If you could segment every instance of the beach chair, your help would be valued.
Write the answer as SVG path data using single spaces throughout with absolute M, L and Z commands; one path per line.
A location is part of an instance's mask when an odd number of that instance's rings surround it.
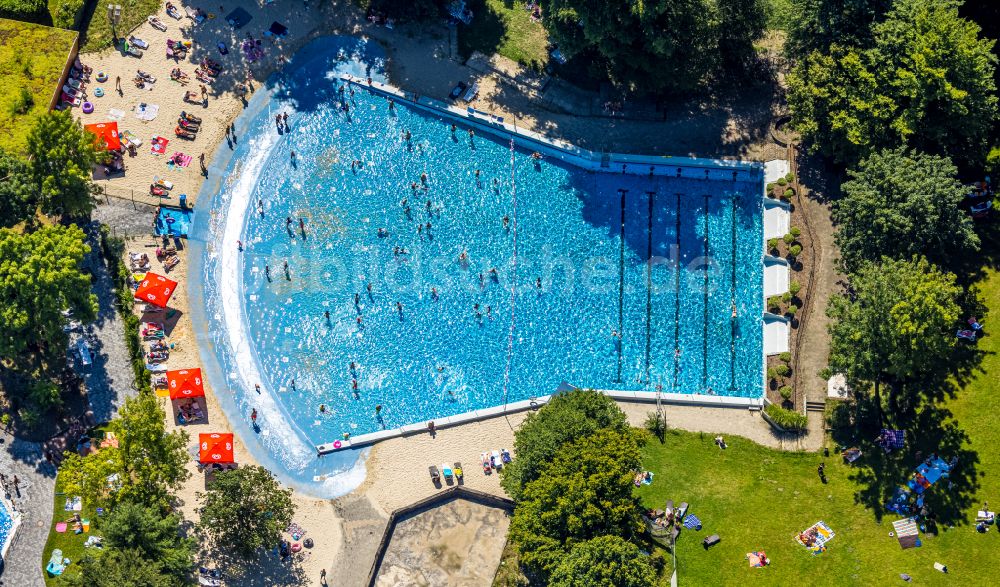
M 154 184 L 167 190 L 172 190 L 174 185 L 170 181 L 163 179 L 158 176 L 154 176 Z
M 489 455 L 485 452 L 481 452 L 481 463 L 485 474 L 487 475 L 491 474 L 492 469 Z
M 133 45 L 143 50 L 148 49 L 149 46 L 147 42 L 140 38 L 130 35 L 127 40 Z
M 447 481 L 453 478 L 453 472 L 451 468 L 446 464 L 442 464 L 440 467 L 444 477 L 446 481 Z
M 992 524 L 995 520 L 995 512 L 979 510 L 977 513 L 976 522 L 984 522 L 987 524 Z
M 431 465 L 429 468 L 429 473 L 432 480 L 435 484 L 440 483 L 440 472 L 436 466 Z
M 473 82 L 471 86 L 469 86 L 462 98 L 466 102 L 470 102 L 475 99 L 478 94 L 479 88 L 477 82 Z
M 147 17 L 147 21 L 148 21 L 150 25 L 159 30 L 165 32 L 167 29 L 167 25 L 162 22 L 158 17 L 152 15 Z
M 491 464 L 495 469 L 500 470 L 503 466 L 502 456 L 499 451 L 494 449 L 491 453 Z
M 675 512 L 675 519 L 682 519 L 685 515 L 689 506 L 687 502 L 682 502 L 677 508 Z
M 455 462 L 453 468 L 456 479 L 462 480 L 464 475 L 461 464 L 460 462 Z
M 977 339 L 977 335 L 975 330 L 967 329 L 961 329 L 957 331 L 956 335 L 958 339 L 975 342 Z

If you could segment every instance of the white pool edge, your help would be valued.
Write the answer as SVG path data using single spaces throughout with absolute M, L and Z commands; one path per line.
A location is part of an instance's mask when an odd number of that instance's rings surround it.
M 14 540 L 22 520 L 22 516 L 15 508 L 12 502 L 8 500 L 5 496 L 0 496 L 0 500 L 2 500 L 2 505 L 9 511 L 12 522 L 11 527 L 3 544 L 0 548 L 0 561 L 5 561 L 7 553 Z

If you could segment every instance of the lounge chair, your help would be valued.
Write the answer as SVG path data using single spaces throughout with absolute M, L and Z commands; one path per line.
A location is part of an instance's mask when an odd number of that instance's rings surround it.
M 965 329 L 958 330 L 956 335 L 958 339 L 974 342 L 977 340 L 977 335 L 975 330 Z
M 493 450 L 491 454 L 491 464 L 495 469 L 500 470 L 503 466 L 502 456 L 498 450 Z
M 142 39 L 131 35 L 128 37 L 128 41 L 133 45 L 143 50 L 148 49 L 148 43 Z
M 441 467 L 445 480 L 450 480 L 453 476 L 453 472 L 451 468 L 446 464 L 442 464 Z
M 478 87 L 478 83 L 474 82 L 467 90 L 464 94 L 462 98 L 464 102 L 470 102 L 475 99 L 478 94 L 479 89 Z
M 687 502 L 682 502 L 675 511 L 675 518 L 679 520 L 683 518 L 685 515 L 689 506 Z
M 166 31 L 168 26 L 155 16 L 147 16 L 147 21 L 155 28 L 161 31 Z
M 485 452 L 481 452 L 481 463 L 483 467 L 484 474 L 488 475 L 492 473 L 491 461 L 489 455 Z
M 429 473 L 432 480 L 435 484 L 440 483 L 440 473 L 437 467 L 433 465 L 429 467 Z
M 449 95 L 449 99 L 453 100 L 457 100 L 466 90 L 469 86 L 464 82 L 460 81 L 452 90 Z
M 462 480 L 464 475 L 461 464 L 460 462 L 455 462 L 453 468 L 456 479 Z
M 991 525 L 995 520 L 995 513 L 990 511 L 985 511 L 981 510 L 977 512 L 976 522 L 984 522 Z

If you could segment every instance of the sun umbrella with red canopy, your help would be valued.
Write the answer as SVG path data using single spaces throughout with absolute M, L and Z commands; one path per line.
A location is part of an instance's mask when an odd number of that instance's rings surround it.
M 146 274 L 145 278 L 139 285 L 135 292 L 134 297 L 141 301 L 150 303 L 161 308 L 165 308 L 172 294 L 176 288 L 177 282 L 160 275 L 151 272 Z
M 189 398 L 204 397 L 205 394 L 203 384 L 202 376 L 200 367 L 195 369 L 168 370 L 166 374 L 170 400 Z
M 199 461 L 204 464 L 217 463 L 227 464 L 234 462 L 233 441 L 233 433 L 204 433 L 199 435 Z
M 106 150 L 111 151 L 116 151 L 121 148 L 121 144 L 119 135 L 117 122 L 112 121 L 110 122 L 105 122 L 85 125 L 85 129 L 95 135 L 95 142 L 100 148 L 102 140 Z

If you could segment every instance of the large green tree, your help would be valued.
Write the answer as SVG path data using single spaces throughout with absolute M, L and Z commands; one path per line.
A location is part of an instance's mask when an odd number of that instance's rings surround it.
M 656 93 L 689 91 L 700 86 L 725 65 L 742 66 L 753 53 L 752 43 L 763 34 L 765 15 L 760 0 L 653 0 L 645 2 L 634 0 L 553 0 L 545 4 L 547 30 L 567 57 L 584 56 L 590 58 L 592 68 L 622 88 Z
M 79 572 L 75 574 L 68 574 L 61 580 L 74 587 L 178 587 L 191 584 L 189 582 L 178 582 L 176 578 L 162 570 L 160 562 L 154 559 L 146 559 L 138 549 L 123 550 L 116 548 L 109 548 L 104 550 L 91 549 L 79 560 Z
M 31 216 L 35 197 L 30 167 L 20 159 L 7 153 L 0 148 L 0 227 L 11 227 L 25 220 Z
M 838 227 L 836 241 L 847 269 L 852 270 L 867 261 L 877 261 L 883 256 L 908 259 L 915 255 L 922 255 L 938 265 L 946 266 L 950 260 L 962 259 L 978 250 L 979 240 L 970 217 L 959 206 L 967 191 L 957 177 L 957 170 L 948 158 L 897 149 L 877 152 L 848 172 L 850 179 L 841 186 L 845 196 L 834 204 L 833 218 Z
M 896 0 L 884 21 L 874 27 L 874 45 L 867 49 L 832 45 L 828 53 L 815 51 L 803 57 L 788 77 L 789 101 L 795 126 L 811 144 L 811 148 L 839 162 L 853 163 L 878 149 L 907 145 L 926 152 L 944 154 L 965 164 L 980 164 L 987 153 L 989 133 L 997 116 L 997 100 L 994 76 L 996 57 L 991 53 L 994 41 L 980 38 L 978 25 L 959 17 L 954 0 Z
M 116 506 L 102 525 L 102 531 L 107 547 L 125 550 L 134 550 L 139 552 L 143 559 L 157 561 L 162 572 L 175 578 L 178 584 L 184 584 L 193 568 L 193 556 L 197 541 L 191 538 L 182 537 L 179 531 L 182 521 L 180 515 L 172 514 L 162 515 L 160 508 L 150 507 L 135 502 L 123 502 Z
M 252 558 L 260 548 L 274 547 L 279 542 L 282 532 L 291 521 L 295 508 L 291 500 L 292 490 L 283 488 L 267 469 L 253 465 L 218 473 L 205 492 L 199 495 L 202 505 L 199 529 L 219 545 L 234 549 L 241 557 Z
M 917 392 L 922 388 L 921 383 L 940 382 L 948 374 L 960 316 L 958 300 L 962 292 L 953 274 L 944 272 L 923 258 L 896 260 L 885 258 L 879 263 L 864 263 L 850 277 L 851 292 L 834 296 L 828 305 L 828 315 L 833 319 L 830 326 L 831 342 L 830 365 L 834 372 L 843 373 L 856 391 L 873 389 L 875 404 L 882 411 L 880 388 L 885 384 L 889 389 L 889 408 L 897 407 L 900 391 Z
M 633 478 L 641 463 L 638 439 L 641 432 L 629 429 L 623 432 L 605 428 L 578 438 L 572 443 L 564 444 L 552 460 L 541 464 L 538 477 L 525 486 L 511 522 L 510 537 L 517 546 L 522 563 L 535 572 L 545 577 L 554 571 L 570 549 L 577 543 L 608 535 L 630 538 L 641 530 L 638 502 L 633 496 Z
M 90 249 L 85 243 L 83 232 L 76 226 L 50 226 L 24 235 L 8 229 L 0 229 L 0 356 L 17 362 L 28 351 L 37 352 L 47 359 L 52 360 L 64 355 L 67 343 L 67 335 L 63 330 L 66 320 L 62 314 L 63 310 L 71 310 L 76 318 L 83 321 L 90 321 L 95 317 L 97 307 L 96 296 L 91 293 L 89 277 L 82 272 L 83 259 Z
M 35 183 L 39 187 L 43 212 L 51 214 L 60 214 L 72 217 L 88 215 L 95 205 L 91 189 L 92 170 L 97 158 L 94 135 L 85 130 L 79 122 L 74 119 L 69 111 L 55 111 L 39 116 L 28 136 L 28 150 Z
M 151 392 L 144 392 L 135 397 L 127 398 L 117 417 L 111 421 L 109 428 L 117 437 L 118 447 L 109 446 L 84 457 L 69 451 L 59 470 L 66 492 L 80 495 L 91 502 L 111 504 L 131 501 L 164 508 L 169 504 L 170 492 L 178 487 L 190 475 L 185 466 L 189 458 L 186 451 L 188 436 L 184 430 L 166 432 L 165 414 L 156 397 Z M 107 479 L 112 476 L 116 479 L 111 484 Z
M 576 544 L 572 547 L 567 555 L 558 563 L 549 580 L 548 587 L 643 587 L 655 585 L 656 574 L 648 559 L 635 544 L 613 535 L 606 535 Z
M 539 477 L 542 466 L 553 459 L 565 444 L 604 428 L 624 433 L 630 429 L 624 414 L 614 401 L 605 395 L 595 391 L 578 389 L 558 394 L 552 397 L 550 401 L 538 411 L 530 414 L 515 433 L 515 459 L 501 470 L 501 486 L 515 500 L 519 499 L 526 484 Z
M 870 47 L 873 41 L 872 32 L 873 25 L 881 21 L 892 2 L 891 0 L 791 0 L 791 20 L 785 46 L 786 52 L 793 57 L 801 57 L 813 51 L 828 52 L 833 43 L 843 46 Z

